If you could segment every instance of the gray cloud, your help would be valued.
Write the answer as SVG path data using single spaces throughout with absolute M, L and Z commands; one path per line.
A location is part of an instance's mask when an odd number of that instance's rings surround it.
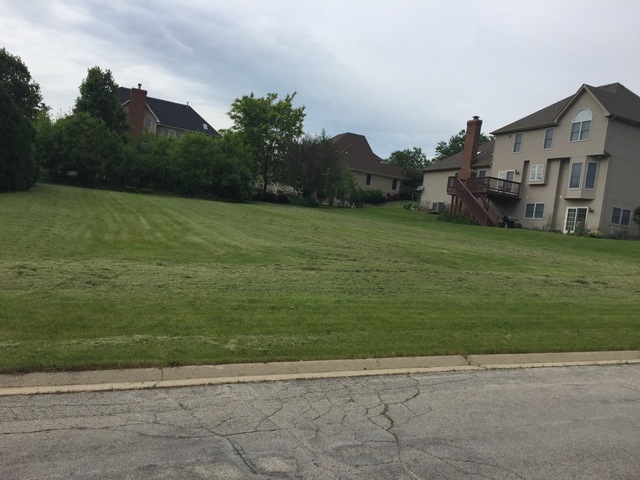
M 47 103 L 57 111 L 71 108 L 87 69 L 95 65 L 111 70 L 118 83 L 130 87 L 142 82 L 152 96 L 192 104 L 216 129 L 231 126 L 226 113 L 234 99 L 254 91 L 259 96 L 272 91 L 281 95 L 297 91 L 296 103 L 307 108 L 306 131 L 336 134 L 349 131 L 366 135 L 378 155 L 385 157 L 395 150 L 419 146 L 430 156 L 436 144 L 462 129 L 471 115 L 481 115 L 487 133 L 571 94 L 583 83 L 598 85 L 618 81 L 640 94 L 640 49 L 635 24 L 640 15 L 640 4 L 632 1 L 603 2 L 592 0 L 541 1 L 528 3 L 499 0 L 481 2 L 349 0 L 314 2 L 287 0 L 264 2 L 258 0 L 167 2 L 38 0 L 11 2 L 0 0 L 0 41 L 12 53 L 21 56 L 40 85 Z

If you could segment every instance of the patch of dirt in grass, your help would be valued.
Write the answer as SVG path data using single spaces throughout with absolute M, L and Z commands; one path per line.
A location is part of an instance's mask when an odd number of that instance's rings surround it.
M 218 346 L 222 343 L 219 339 L 203 336 L 163 336 L 143 335 L 137 334 L 130 336 L 120 336 L 102 337 L 90 339 L 80 339 L 61 342 L 61 346 L 96 348 L 110 348 L 116 346 L 121 346 L 147 344 L 154 344 L 187 343 L 214 346 Z
M 275 348 L 281 349 L 283 347 L 293 347 L 312 343 L 317 341 L 319 337 L 313 336 L 300 336 L 302 335 L 290 336 L 262 335 L 247 335 L 230 339 L 222 348 L 230 352 L 235 352 L 248 350 L 260 352 L 265 352 Z

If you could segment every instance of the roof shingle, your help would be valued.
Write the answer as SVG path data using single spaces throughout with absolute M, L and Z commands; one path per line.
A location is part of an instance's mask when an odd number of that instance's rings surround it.
M 373 152 L 365 136 L 348 132 L 336 136 L 330 139 L 338 149 L 343 160 L 349 169 L 361 172 L 375 174 L 392 178 L 405 179 L 402 167 L 395 165 L 384 164 L 382 159 Z
M 184 130 L 202 133 L 213 136 L 219 136 L 218 132 L 191 107 L 188 105 L 176 103 L 147 96 L 146 101 L 147 106 L 151 110 L 158 120 L 159 125 Z M 118 87 L 118 96 L 120 101 L 123 105 L 130 100 L 131 89 L 124 87 Z M 203 125 L 207 125 L 206 130 Z
M 457 171 L 461 168 L 463 152 L 461 151 L 426 167 L 423 171 L 429 172 L 453 170 Z M 479 146 L 475 161 L 472 163 L 472 167 L 475 168 L 490 167 L 491 165 L 494 148 L 495 140 L 492 140 Z
M 559 119 L 567 108 L 574 102 L 581 93 L 588 91 L 603 107 L 609 116 L 613 116 L 619 120 L 634 123 L 640 123 L 640 97 L 619 83 L 605 85 L 596 87 L 583 84 L 575 94 L 490 133 L 495 135 L 535 129 L 557 125 Z

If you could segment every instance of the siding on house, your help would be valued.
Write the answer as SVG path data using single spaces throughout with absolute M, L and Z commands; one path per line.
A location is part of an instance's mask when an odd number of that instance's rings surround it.
M 607 113 L 592 95 L 584 90 L 566 108 L 555 126 L 522 131 L 522 141 L 520 153 L 513 153 L 513 145 L 514 131 L 497 135 L 491 176 L 497 176 L 499 171 L 516 170 L 515 181 L 521 182 L 521 201 L 514 204 L 501 204 L 501 210 L 504 214 L 519 219 L 525 228 L 540 228 L 563 231 L 567 214 L 569 208 L 587 208 L 586 229 L 599 229 L 603 226 L 602 219 L 605 190 L 604 185 L 608 169 L 608 157 L 605 147 L 610 122 L 606 115 Z M 571 127 L 575 114 L 586 108 L 592 112 L 591 130 L 589 140 L 570 141 Z M 598 164 L 596 175 L 596 185 L 594 189 L 585 189 L 584 184 L 587 166 L 589 162 Z M 572 163 L 582 163 L 580 188 L 569 189 L 569 180 Z M 525 218 L 526 203 L 544 204 L 544 217 L 540 219 Z M 529 177 L 531 165 L 543 165 L 544 173 L 542 182 L 530 181 Z M 554 128 L 553 143 L 550 149 L 543 149 L 546 128 Z
M 401 167 L 384 163 L 382 159 L 373 152 L 366 138 L 362 135 L 350 133 L 345 133 L 336 136 L 331 139 L 338 150 L 342 159 L 353 175 L 356 182 L 363 190 L 380 190 L 385 194 L 393 195 L 399 192 L 404 175 Z
M 585 216 L 585 228 L 599 230 L 607 236 L 622 231 L 629 235 L 639 235 L 640 229 L 631 221 L 629 226 L 612 225 L 613 208 L 633 211 L 640 203 L 640 98 L 619 83 L 597 87 L 584 85 L 573 95 L 493 132 L 495 136 L 492 161 L 487 164 L 487 176 L 499 177 L 501 172 L 512 171 L 516 182 L 520 183 L 520 199 L 516 202 L 494 198 L 491 203 L 500 213 L 519 219 L 525 228 L 542 228 L 567 232 L 567 218 L 578 211 Z M 449 170 L 439 169 L 438 164 L 425 169 L 424 188 L 421 203 L 439 201 L 446 192 L 446 177 L 456 174 L 461 165 L 460 158 L 453 156 L 440 162 Z M 571 140 L 572 123 L 577 113 L 588 108 L 592 114 L 589 139 Z M 579 182 L 576 175 L 570 184 L 573 164 L 581 164 Z M 527 213 L 540 210 L 545 209 L 542 218 L 526 218 Z M 545 145 L 548 129 L 553 129 L 552 145 Z M 514 153 L 514 142 L 518 133 L 519 147 Z M 532 170 L 538 174 L 532 178 Z
M 605 199 L 602 205 L 602 214 L 601 223 L 603 230 L 613 233 L 624 228 L 610 224 L 613 207 L 624 208 L 632 211 L 640 205 L 640 126 L 634 126 L 618 121 L 610 121 L 606 150 L 615 160 L 608 173 L 605 187 L 606 193 Z M 637 235 L 640 231 L 632 220 L 629 230 Z
M 423 208 L 430 208 L 433 203 L 440 202 L 448 205 L 452 199 L 447 192 L 447 181 L 450 176 L 454 176 L 460 168 L 462 160 L 462 151 L 427 167 L 423 171 L 425 174 L 423 178 L 423 188 L 420 199 L 420 206 Z M 475 161 L 472 165 L 472 171 L 474 175 L 478 175 L 482 171 L 486 172 L 486 176 L 490 176 L 491 167 L 493 156 L 495 142 L 491 141 L 479 146 Z

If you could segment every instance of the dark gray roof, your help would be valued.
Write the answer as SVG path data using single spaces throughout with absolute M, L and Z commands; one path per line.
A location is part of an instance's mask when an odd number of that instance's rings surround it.
M 350 133 L 343 133 L 330 139 L 335 144 L 339 151 L 343 160 L 349 169 L 366 173 L 370 173 L 400 179 L 405 179 L 402 167 L 383 163 L 382 159 L 373 152 L 366 138 L 362 135 Z
M 619 83 L 605 85 L 596 87 L 583 84 L 575 94 L 501 128 L 492 132 L 493 135 L 536 129 L 557 125 L 560 118 L 566 110 L 584 91 L 588 91 L 603 107 L 608 115 L 622 121 L 633 123 L 640 123 L 640 97 Z
M 160 126 L 164 126 L 184 130 L 202 133 L 214 136 L 220 136 L 218 132 L 189 105 L 180 104 L 147 96 L 146 104 L 156 117 Z M 123 87 L 118 87 L 118 94 L 121 104 L 126 104 L 130 99 L 131 89 Z M 205 131 L 204 127 L 205 123 L 208 127 Z
M 426 167 L 423 171 L 425 172 L 446 171 L 451 170 L 456 171 L 460 169 L 462 164 L 462 158 L 463 154 L 462 151 Z M 472 164 L 472 168 L 476 169 L 477 168 L 490 167 L 494 150 L 495 140 L 492 140 L 479 146 L 476 159 Z
M 591 91 L 596 99 L 600 102 L 610 115 L 620 120 L 636 124 L 640 123 L 640 97 L 619 83 L 614 83 L 598 87 L 591 87 L 585 84 L 585 87 Z

